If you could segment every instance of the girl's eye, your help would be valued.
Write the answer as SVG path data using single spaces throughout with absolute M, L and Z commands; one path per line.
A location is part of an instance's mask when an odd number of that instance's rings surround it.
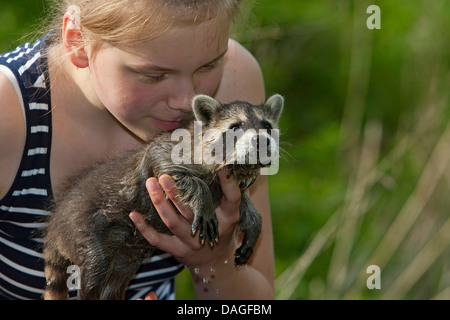
M 199 70 L 204 71 L 209 71 L 215 69 L 218 65 L 219 64 L 218 61 L 214 61 L 216 62 L 211 63 L 200 68 Z
M 167 74 L 146 74 L 145 76 L 144 74 L 144 79 L 149 82 L 157 82 L 161 81 L 167 77 Z

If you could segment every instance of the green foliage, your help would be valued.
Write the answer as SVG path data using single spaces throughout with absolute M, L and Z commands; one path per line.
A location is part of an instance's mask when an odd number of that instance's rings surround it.
M 6 52 L 13 49 L 18 45 L 24 42 L 24 38 L 28 39 L 41 24 L 41 22 L 44 18 L 45 0 L 3 0 L 0 4 L 0 52 Z
M 411 299 L 450 298 L 450 222 L 449 218 L 450 150 L 449 108 L 450 60 L 450 0 L 375 0 L 258 0 L 247 4 L 232 34 L 253 53 L 260 63 L 265 76 L 267 94 L 280 93 L 286 97 L 286 106 L 281 122 L 283 149 L 279 173 L 269 178 L 276 260 L 277 298 L 282 299 Z M 7 1 L 0 5 L 0 51 L 6 51 L 18 44 L 21 36 L 32 31 L 44 5 L 40 0 Z M 381 30 L 370 30 L 366 27 L 367 7 L 375 3 L 381 8 Z M 381 290 L 368 290 L 366 268 L 373 263 L 381 267 Z M 188 272 L 184 272 L 178 279 L 177 294 L 179 298 L 193 298 Z
M 449 106 L 447 90 L 449 83 L 449 23 L 450 1 L 399 1 L 305 1 L 281 0 L 277 1 L 257 1 L 246 21 L 236 28 L 236 36 L 259 60 L 264 72 L 268 94 L 278 92 L 286 96 L 286 106 L 281 125 L 287 156 L 282 160 L 279 173 L 269 179 L 270 185 L 277 271 L 277 297 L 281 299 L 380 298 L 411 299 L 448 298 L 450 294 L 449 253 L 449 233 L 448 194 L 450 178 L 448 163 L 450 156 L 444 147 L 448 137 Z M 369 290 L 366 286 L 366 267 L 377 263 L 381 268 L 381 290 Z M 370 30 L 366 27 L 367 7 L 375 3 L 381 8 L 381 30 Z M 441 160 L 443 170 L 432 169 Z

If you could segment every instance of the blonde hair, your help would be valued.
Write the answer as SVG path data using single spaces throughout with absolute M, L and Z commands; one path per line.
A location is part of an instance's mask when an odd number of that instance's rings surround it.
M 241 0 L 53 0 L 53 17 L 48 29 L 57 31 L 52 33 L 52 43 L 62 43 L 62 18 L 68 7 L 72 5 L 79 7 L 80 24 L 84 39 L 95 46 L 104 43 L 114 46 L 128 45 L 154 39 L 175 25 L 194 24 L 215 19 L 219 22 L 233 19 L 239 10 Z

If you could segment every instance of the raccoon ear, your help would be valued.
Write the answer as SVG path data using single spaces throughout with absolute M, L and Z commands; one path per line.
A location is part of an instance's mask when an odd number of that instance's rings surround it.
M 269 97 L 264 105 L 270 109 L 270 117 L 274 123 L 278 123 L 280 117 L 284 106 L 284 97 L 278 94 L 276 94 Z
M 218 101 L 211 97 L 206 95 L 196 95 L 192 101 L 192 108 L 195 116 L 197 120 L 207 123 L 211 120 L 213 115 L 221 106 L 221 105 Z

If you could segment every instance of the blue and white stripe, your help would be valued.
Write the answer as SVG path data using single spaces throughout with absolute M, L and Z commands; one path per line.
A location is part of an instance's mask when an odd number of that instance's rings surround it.
M 41 299 L 45 284 L 44 267 L 42 256 L 42 240 L 38 231 L 47 225 L 42 219 L 52 214 L 46 208 L 52 197 L 52 192 L 49 169 L 52 131 L 51 104 L 45 54 L 46 37 L 32 43 L 27 43 L 8 53 L 0 55 L 0 70 L 11 82 L 18 96 L 24 118 L 27 133 L 24 152 L 17 175 L 9 191 L 0 201 L 0 299 Z M 142 298 L 150 291 L 156 291 L 160 299 L 174 299 L 174 276 L 184 267 L 167 253 L 161 253 L 146 262 L 132 281 L 127 292 L 127 298 L 132 299 Z M 70 292 L 72 298 L 76 296 L 76 291 Z

